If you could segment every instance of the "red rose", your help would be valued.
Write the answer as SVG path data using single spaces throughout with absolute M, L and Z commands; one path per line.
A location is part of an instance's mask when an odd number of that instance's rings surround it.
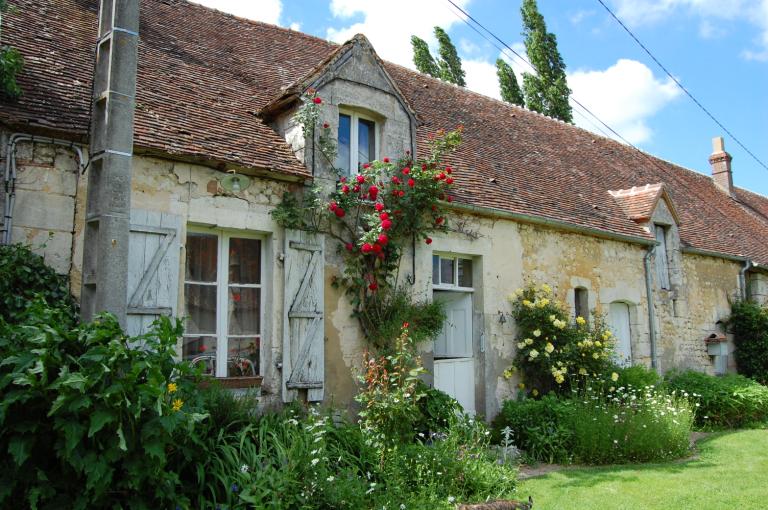
M 201 352 L 205 352 L 207 350 L 207 346 L 203 344 L 202 346 L 201 344 L 199 351 Z
M 402 182 L 399 177 L 395 176 L 393 176 L 391 180 L 392 180 L 392 182 L 396 184 L 400 184 Z
M 388 242 L 388 238 L 386 234 L 383 233 L 378 236 L 378 243 L 382 245 L 382 246 L 387 244 Z
M 370 253 L 373 249 L 372 245 L 369 243 L 364 243 L 361 248 L 361 251 L 364 253 Z
M 449 203 L 453 201 L 453 197 L 452 196 L 449 196 L 448 195 L 447 200 Z
M 439 180 L 442 180 L 446 178 L 446 174 L 444 172 L 440 172 L 437 176 Z
M 330 123 L 325 122 L 324 124 L 323 122 L 323 127 L 324 129 L 328 129 L 330 127 L 329 124 Z
M 407 175 L 410 173 L 410 169 L 411 168 L 407 167 L 402 170 L 402 174 Z
M 338 207 L 334 212 L 337 217 L 342 218 L 345 216 L 345 212 L 342 208 Z
M 452 172 L 452 167 L 448 166 L 447 166 L 445 170 L 445 171 L 447 174 L 451 174 Z
M 437 206 L 433 204 L 431 207 L 432 211 L 436 211 L 437 210 Z
M 392 224 L 391 220 L 387 220 L 389 219 L 381 221 L 383 222 L 381 224 L 383 230 L 388 230 L 391 228 Z
M 389 219 L 389 217 L 388 213 L 384 212 L 382 212 L 379 216 L 382 221 Z
M 379 244 L 377 243 L 372 246 L 374 252 L 378 254 L 379 252 L 380 254 L 382 250 L 382 246 Z
M 389 163 L 390 161 L 391 160 L 387 157 L 384 157 L 383 160 L 384 163 Z
M 380 212 L 384 209 L 384 205 L 381 203 L 376 203 L 375 206 L 375 210 L 379 212 Z
M 361 184 L 365 182 L 365 178 L 363 175 L 359 174 L 356 177 L 356 181 Z
M 346 243 L 345 247 L 348 251 L 352 251 L 354 249 L 354 245 L 351 243 Z
M 314 104 L 320 104 L 322 103 L 322 99 L 319 97 L 315 97 L 313 100 Z
M 411 177 L 408 181 L 408 186 L 410 187 L 414 187 L 415 185 L 415 180 L 412 178 Z
M 449 177 L 447 178 L 446 179 L 446 184 L 451 185 L 454 181 L 454 179 L 450 177 Z
M 382 252 L 377 254 L 377 257 L 382 260 L 385 258 L 385 254 Z
M 428 237 L 425 239 L 425 243 L 428 245 L 432 244 L 432 239 Z
M 399 190 L 401 191 L 398 191 L 398 196 L 402 198 L 404 196 L 405 192 L 403 190 Z
M 341 183 L 345 183 L 347 180 L 347 178 L 345 177 L 341 177 L 340 180 Z
M 341 189 L 343 193 L 348 193 L 350 189 L 348 185 L 344 184 Z
M 444 220 L 442 217 L 438 217 L 437 219 L 436 217 L 435 223 L 438 225 L 442 224 Z
M 329 206 L 329 210 L 333 212 L 334 210 L 335 212 L 338 207 L 338 205 L 334 202 L 330 202 Z
M 361 166 L 365 169 L 371 168 L 370 167 L 371 165 L 369 163 L 365 163 Z
M 427 165 L 426 164 L 422 164 L 421 168 L 423 169 L 421 170 L 425 170 L 427 169 Z
M 376 291 L 378 288 L 378 286 L 376 282 L 372 282 L 368 287 L 371 291 Z
M 379 190 L 377 187 L 372 185 L 371 187 L 370 185 L 368 192 L 371 199 L 372 200 L 376 200 Z
M 359 184 L 357 184 L 353 187 L 353 191 L 355 192 L 359 192 L 361 188 Z

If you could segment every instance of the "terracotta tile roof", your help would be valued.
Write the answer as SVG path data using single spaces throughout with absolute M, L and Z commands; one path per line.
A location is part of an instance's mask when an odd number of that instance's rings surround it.
M 640 223 L 647 222 L 652 216 L 660 199 L 664 196 L 668 198 L 663 183 L 656 183 L 638 187 L 636 186 L 629 189 L 612 191 L 609 192 L 619 204 L 629 218 L 636 222 Z M 667 199 L 667 205 L 676 221 L 679 222 L 679 218 L 674 205 L 671 201 L 671 199 Z
M 647 238 L 647 234 L 607 192 L 661 182 L 678 211 L 682 243 L 703 250 L 749 257 L 768 265 L 768 198 L 737 188 L 733 199 L 718 189 L 710 178 L 569 125 L 424 76 L 388 62 L 385 67 L 423 123 L 417 130 L 417 145 L 423 149 L 431 132 L 464 124 L 464 143 L 450 161 L 456 168 L 457 202 L 564 222 L 612 233 Z M 266 24 L 241 19 L 179 0 L 142 0 L 136 123 L 137 148 L 247 167 L 265 168 L 302 177 L 308 175 L 283 140 L 254 114 L 325 60 L 338 46 L 310 36 Z M 1 104 L 0 121 L 17 128 L 44 130 L 86 139 L 97 5 L 96 0 L 17 0 L 18 12 L 3 19 L 3 42 L 19 47 L 27 62 L 20 80 L 25 96 L 15 105 Z

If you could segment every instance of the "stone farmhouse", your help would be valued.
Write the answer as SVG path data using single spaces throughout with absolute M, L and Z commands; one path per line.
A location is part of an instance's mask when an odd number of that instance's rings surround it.
M 429 382 L 457 397 L 467 409 L 492 418 L 517 383 L 502 376 L 517 348 L 507 295 L 528 281 L 547 282 L 576 315 L 604 314 L 616 335 L 619 358 L 665 370 L 686 366 L 716 374 L 734 370 L 732 345 L 721 324 L 736 297 L 768 297 L 768 198 L 733 186 L 731 159 L 719 137 L 714 140 L 710 176 L 695 172 L 578 128 L 382 61 L 363 34 L 340 46 L 299 32 L 239 18 L 180 0 L 140 0 L 140 17 L 129 8 L 139 0 L 104 0 L 101 9 L 97 0 L 17 0 L 17 12 L 3 20 L 3 43 L 17 47 L 25 58 L 20 100 L 0 103 L 0 130 L 4 178 L 2 240 L 34 244 L 56 270 L 69 276 L 87 317 L 102 309 L 121 312 L 129 332 L 140 333 L 161 313 L 188 317 L 179 355 L 202 362 L 231 386 L 258 386 L 265 405 L 298 398 L 349 406 L 356 391 L 355 372 L 367 347 L 345 296 L 330 284 L 341 264 L 332 241 L 281 228 L 270 215 L 285 192 L 298 193 L 309 184 L 335 183 L 338 178 L 318 155 L 315 138 L 303 135 L 294 118 L 302 92 L 313 86 L 324 100 L 323 119 L 338 136 L 342 167 L 354 170 L 366 160 L 424 151 L 429 134 L 463 124 L 464 142 L 448 161 L 456 170 L 450 229 L 428 245 L 421 243 L 403 257 L 402 279 L 420 298 L 445 300 L 449 317 L 440 341 L 424 348 Z

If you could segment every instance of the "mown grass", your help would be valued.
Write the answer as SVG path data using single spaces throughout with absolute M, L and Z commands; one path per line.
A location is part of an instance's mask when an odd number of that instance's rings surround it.
M 627 465 L 593 468 L 570 468 L 522 482 L 518 490 L 519 497 L 533 495 L 536 509 L 608 509 L 616 510 L 681 509 L 738 509 L 743 510 L 768 508 L 768 430 L 745 430 L 721 433 L 700 441 L 696 458 L 688 461 L 659 464 Z

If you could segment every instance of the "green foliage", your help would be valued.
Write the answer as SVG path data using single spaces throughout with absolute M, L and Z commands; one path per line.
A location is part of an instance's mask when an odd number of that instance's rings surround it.
M 414 35 L 411 38 L 411 42 L 413 50 L 413 61 L 416 68 L 419 72 L 438 78 L 440 77 L 440 71 L 437 64 L 431 54 L 427 43 L 422 39 Z
M 692 395 L 697 399 L 699 406 L 696 417 L 697 425 L 710 428 L 736 428 L 755 425 L 765 425 L 768 421 L 768 387 L 758 383 L 741 375 L 731 374 L 723 376 L 713 376 L 693 371 L 669 374 L 666 382 L 669 388 Z
M 497 76 L 499 81 L 501 97 L 503 101 L 520 106 L 525 106 L 523 94 L 519 86 L 516 76 L 512 68 L 509 64 L 500 58 L 496 60 Z
M 19 98 L 22 92 L 16 80 L 17 75 L 22 71 L 24 63 L 23 57 L 17 49 L 10 46 L 5 45 L 0 47 L 0 98 L 4 98 L 10 100 L 15 100 Z M 6 0 L 0 0 L 0 25 L 2 22 L 3 15 L 13 11 L 13 7 L 9 6 Z
M 768 309 L 752 301 L 742 300 L 735 302 L 732 306 L 732 313 L 727 325 L 734 336 L 735 349 L 734 353 L 739 373 L 751 378 L 763 384 L 768 384 Z
M 60 309 L 62 313 L 62 319 L 68 324 L 74 323 L 77 319 L 77 309 L 76 304 L 69 293 L 67 277 L 58 274 L 45 263 L 43 257 L 36 254 L 28 247 L 18 244 L 12 245 L 0 245 L 0 318 L 10 324 L 18 324 L 25 315 L 25 311 L 34 301 L 36 297 L 43 300 L 48 306 Z
M 458 85 L 462 87 L 466 85 L 465 77 L 465 73 L 462 67 L 461 62 L 456 49 L 447 33 L 442 28 L 435 26 L 433 31 L 438 42 L 438 50 L 439 58 L 437 61 L 441 80 Z
M 590 464 L 607 464 L 633 462 L 656 462 L 685 456 L 690 450 L 690 434 L 694 419 L 695 407 L 683 394 L 669 393 L 649 387 L 644 388 L 620 387 L 614 391 L 605 392 L 602 388 L 589 386 L 571 402 L 572 408 L 568 417 L 568 426 L 573 432 L 572 454 L 577 461 Z
M 662 379 L 656 370 L 640 365 L 630 366 L 632 367 L 615 368 L 619 376 L 617 383 L 622 386 L 628 387 L 629 386 L 639 389 L 649 386 L 657 387 L 662 383 Z
M 524 30 L 525 44 L 527 55 L 530 62 L 536 70 L 536 74 L 523 73 L 523 89 L 527 107 L 532 110 L 561 120 L 565 122 L 572 122 L 572 110 L 568 100 L 571 92 L 567 84 L 565 72 L 566 67 L 558 50 L 556 37 L 553 33 L 547 32 L 545 21 L 538 9 L 536 0 L 524 0 L 521 9 Z
M 588 378 L 600 378 L 609 375 L 614 367 L 612 358 L 614 354 L 612 333 L 607 329 L 600 318 L 596 317 L 591 324 L 579 316 L 572 323 L 563 304 L 554 299 L 550 286 L 543 284 L 539 287 L 531 285 L 524 289 L 518 289 L 510 298 L 512 305 L 512 315 L 518 328 L 518 340 L 514 366 L 522 372 L 524 384 L 534 396 L 552 391 L 565 395 L 573 388 L 584 385 Z
M 433 434 L 447 431 L 455 424 L 464 411 L 461 405 L 455 399 L 444 392 L 435 388 L 429 388 L 422 382 L 418 382 L 417 391 L 423 395 L 417 403 L 419 410 L 419 415 L 413 426 L 413 430 L 426 436 Z
M 494 420 L 492 424 L 493 434 L 493 441 L 497 443 L 501 440 L 502 432 L 505 428 L 509 427 L 514 445 L 523 450 L 530 460 L 553 463 L 568 463 L 571 458 L 571 452 L 573 437 L 573 431 L 567 425 L 571 408 L 568 401 L 560 399 L 553 395 L 548 395 L 538 400 L 524 398 L 516 401 L 512 400 L 505 401 L 501 411 Z
M 0 468 L 4 474 L 0 487 L 0 502 L 16 501 L 36 508 L 111 508 L 118 505 L 129 508 L 166 507 L 184 500 L 181 481 L 172 468 L 176 462 L 174 453 L 181 447 L 178 439 L 185 437 L 204 416 L 196 413 L 186 400 L 194 394 L 188 365 L 176 363 L 176 343 L 181 331 L 180 324 L 163 317 L 154 324 L 151 332 L 141 337 L 126 338 L 113 316 L 102 315 L 90 323 L 73 327 L 65 310 L 48 307 L 41 298 L 26 308 L 23 325 L 0 321 L 0 434 L 0 451 L 11 453 L 0 460 Z

